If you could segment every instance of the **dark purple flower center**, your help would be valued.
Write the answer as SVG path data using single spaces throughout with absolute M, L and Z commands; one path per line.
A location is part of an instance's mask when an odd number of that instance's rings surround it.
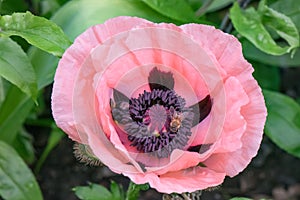
M 122 124 L 118 123 L 121 125 L 128 135 L 128 139 L 137 150 L 144 153 L 150 153 L 159 157 L 168 157 L 174 149 L 183 149 L 187 144 L 191 132 L 190 130 L 192 126 L 193 114 L 189 108 L 184 108 L 185 100 L 179 96 L 172 90 L 163 90 L 155 89 L 150 92 L 146 92 L 146 91 L 137 98 L 131 98 L 129 101 L 129 109 L 123 109 L 119 106 L 115 106 L 112 112 L 114 119 L 123 119 Z
M 129 104 L 129 112 L 134 122 L 136 122 L 139 126 L 147 128 L 145 134 L 141 135 L 129 127 L 127 131 L 128 135 L 128 139 L 132 142 L 131 146 L 136 146 L 138 150 L 147 153 L 153 153 L 160 157 L 167 157 L 175 148 L 182 149 L 187 144 L 189 136 L 191 135 L 191 131 L 193 115 L 187 108 L 184 108 L 185 100 L 179 96 L 172 90 L 163 90 L 155 89 L 150 92 L 146 92 L 146 91 L 137 98 L 130 99 Z
M 140 153 L 149 153 L 160 158 L 170 156 L 170 155 L 174 149 L 184 149 L 187 145 L 190 137 L 192 133 L 191 128 L 200 122 L 209 114 L 211 107 L 211 98 L 208 96 L 203 100 L 189 107 L 185 107 L 186 102 L 183 98 L 176 94 L 173 89 L 174 85 L 174 81 L 171 73 L 160 72 L 156 67 L 150 72 L 149 79 L 149 84 L 151 91 L 145 91 L 136 98 L 129 98 L 117 90 L 113 89 L 113 98 L 111 101 L 112 115 L 114 120 L 122 130 L 126 132 L 128 141 L 129 141 L 131 146 L 135 147 Z M 200 108 L 202 111 L 200 114 Z

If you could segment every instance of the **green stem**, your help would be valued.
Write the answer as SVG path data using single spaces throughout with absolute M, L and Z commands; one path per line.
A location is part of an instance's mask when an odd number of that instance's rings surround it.
M 145 190 L 149 189 L 149 188 L 148 184 L 138 185 L 130 181 L 130 182 L 126 195 L 126 200 L 137 200 L 139 196 L 140 192 L 140 190 Z
M 198 18 L 199 17 L 205 13 L 208 8 L 213 2 L 215 0 L 207 0 L 203 5 L 203 6 L 198 9 L 195 14 Z
M 232 30 L 233 26 L 231 22 L 229 17 L 229 13 L 227 13 L 223 19 L 221 23 L 220 29 L 227 33 L 230 33 Z M 252 0 L 238 0 L 238 2 L 242 8 L 243 9 L 245 9 L 251 1 Z

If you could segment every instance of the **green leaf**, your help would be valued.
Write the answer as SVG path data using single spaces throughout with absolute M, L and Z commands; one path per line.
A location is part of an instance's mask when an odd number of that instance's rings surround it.
M 36 174 L 39 172 L 41 167 L 51 151 L 57 146 L 65 134 L 65 133 L 60 130 L 54 123 L 52 126 L 52 130 L 48 139 L 47 144 L 43 152 L 36 165 L 35 170 L 34 170 Z
M 17 88 L 13 86 L 8 91 L 5 99 L 0 109 L 0 140 L 3 140 L 10 144 L 13 143 L 21 127 L 34 105 L 32 101 L 26 96 Z M 58 59 L 52 55 L 50 55 L 44 52 L 39 50 L 34 50 L 38 52 L 36 55 L 36 59 L 33 59 L 33 65 L 35 69 L 37 75 L 38 89 L 41 89 L 52 82 L 54 73 L 57 65 Z M 81 24 L 78 18 L 76 23 Z M 69 16 L 70 22 L 73 17 Z
M 21 129 L 16 136 L 16 137 L 12 145 L 17 152 L 22 158 L 27 163 L 32 164 L 35 159 L 35 153 L 32 142 L 33 141 L 33 137 L 22 127 Z
M 31 1 L 32 10 L 36 11 L 33 13 L 40 13 L 40 3 L 44 0 L 31 0 Z
M 115 199 L 121 200 L 125 199 L 124 195 L 125 195 L 123 190 L 122 185 L 120 185 L 113 181 L 111 181 L 110 190 L 112 194 L 114 200 Z
M 214 12 L 218 10 L 222 9 L 226 7 L 235 1 L 236 0 L 214 0 L 210 6 L 208 7 L 207 12 Z
M 203 5 L 203 2 L 199 0 L 187 0 L 187 2 L 195 12 L 196 11 Z
M 40 2 L 41 6 L 41 15 L 44 16 L 50 16 L 54 13 L 59 9 L 60 5 L 57 1 L 58 0 L 44 0 Z
M 280 70 L 281 69 L 270 66 L 269 66 L 256 62 L 251 62 L 255 70 L 253 74 L 253 75 L 258 82 L 260 86 L 264 89 L 268 89 L 278 91 L 280 88 L 280 80 L 281 76 L 280 74 Z
M 37 95 L 37 86 L 36 75 L 32 65 L 31 65 L 30 61 L 25 53 L 18 44 L 9 38 L 0 37 L 0 75 L 7 80 L 19 87 L 21 90 L 34 99 L 36 99 Z
M 0 194 L 4 199 L 15 200 L 42 200 L 43 198 L 39 187 L 31 171 L 24 162 L 15 151 L 15 150 L 8 145 L 1 141 L 0 142 Z
M 299 4 L 299 0 L 279 0 L 281 1 L 277 1 L 269 6 L 271 7 L 271 8 L 279 12 L 281 12 L 287 16 L 291 18 L 291 19 L 297 27 L 299 33 L 300 27 L 300 13 Z
M 286 151 L 295 156 L 300 158 L 300 107 L 298 103 L 291 98 L 285 95 L 279 93 L 273 92 L 266 90 L 263 91 L 268 111 L 268 115 L 266 124 L 265 128 L 265 132 L 270 139 L 281 148 Z
M 241 38 L 241 42 L 243 47 L 243 52 L 244 56 L 248 59 L 254 60 L 265 64 L 280 67 L 300 67 L 300 52 L 298 49 L 292 59 L 289 54 L 287 54 L 279 56 L 275 56 L 265 53 L 258 49 L 251 43 L 248 40 Z
M 81 33 L 91 26 L 102 23 L 107 20 L 114 17 L 121 16 L 134 16 L 142 18 L 155 22 L 177 22 L 156 12 L 144 3 L 142 1 L 130 0 L 100 0 L 78 0 L 76 1 L 71 1 L 67 3 L 55 14 L 51 20 L 62 28 L 69 38 L 73 40 Z
M 0 110 L 1 108 L 2 102 L 4 101 L 5 97 L 5 90 L 3 80 L 1 76 L 0 77 Z
M 1 15 L 6 14 L 12 14 L 14 12 L 23 12 L 27 10 L 28 10 L 28 6 L 24 0 L 1 0 L 0 3 L 0 13 Z
M 47 52 L 57 56 L 61 57 L 65 50 L 69 47 L 71 43 L 67 37 L 61 29 L 54 23 L 50 21 L 45 18 L 32 15 L 29 11 L 25 13 L 15 13 L 11 15 L 0 16 L 0 36 L 7 36 L 16 35 L 21 37 L 25 39 L 29 43 Z
M 140 192 L 140 190 L 145 190 L 149 189 L 149 185 L 147 184 L 141 184 L 139 185 L 132 182 L 130 182 L 127 192 L 126 196 L 126 200 L 137 200 L 139 196 Z
M 257 11 L 252 8 L 247 9 L 246 11 L 242 11 L 237 2 L 236 2 L 230 10 L 230 17 L 235 28 L 241 35 L 245 37 L 255 45 L 259 49 L 267 53 L 274 55 L 281 55 L 287 53 L 292 52 L 292 56 L 295 48 L 299 47 L 299 34 L 297 29 L 295 25 L 290 18 L 266 6 L 264 0 L 262 0 L 260 3 Z M 280 47 L 274 40 L 269 33 L 266 28 L 270 28 L 273 30 L 282 38 L 288 43 L 288 46 Z
M 96 184 L 91 184 L 88 186 L 78 186 L 74 188 L 73 189 L 73 190 L 78 198 L 82 200 L 121 200 L 119 199 L 113 199 L 113 197 L 112 193 L 103 186 Z
M 159 13 L 172 19 L 174 19 L 183 22 L 196 22 L 197 20 L 194 12 L 192 8 L 188 3 L 187 1 L 183 0 L 162 0 L 164 1 L 158 0 L 141 0 L 144 2 L 150 7 L 155 10 Z
M 8 144 L 12 144 L 15 139 L 18 132 L 21 128 L 23 123 L 28 115 L 34 104 L 29 98 L 16 87 L 15 86 L 11 86 L 11 87 L 7 92 L 6 98 L 5 99 L 0 109 L 0 140 L 2 140 L 8 143 Z
M 111 181 L 111 183 L 110 187 L 111 191 L 110 191 L 103 186 L 98 184 L 94 184 L 90 183 L 89 186 L 78 186 L 72 189 L 75 191 L 76 196 L 82 200 L 124 200 L 124 193 L 122 187 L 115 182 L 113 181 Z
M 280 37 L 286 40 L 290 47 L 289 47 L 287 52 L 289 52 L 294 49 L 298 47 L 299 47 L 299 34 L 297 29 L 295 25 L 291 19 L 287 16 L 273 9 L 268 7 L 265 3 L 266 0 L 263 0 L 259 3 L 258 12 L 262 18 L 262 22 L 266 27 L 270 28 L 276 32 Z
M 36 72 L 37 76 L 37 81 L 38 89 L 41 89 L 53 82 L 54 76 L 59 60 L 58 58 L 34 47 L 31 47 L 28 52 L 28 55 Z

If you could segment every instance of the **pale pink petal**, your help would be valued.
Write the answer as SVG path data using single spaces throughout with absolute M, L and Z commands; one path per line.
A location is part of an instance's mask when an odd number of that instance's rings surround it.
M 118 135 L 115 131 L 111 130 L 110 140 L 114 146 L 114 148 L 118 149 L 120 154 L 121 154 L 126 158 L 127 158 L 130 163 L 134 166 L 135 166 L 137 172 L 138 171 L 139 173 L 143 173 L 143 170 L 141 166 L 134 158 L 122 143 Z M 123 171 L 124 173 L 124 170 Z
M 229 77 L 224 84 L 225 88 L 226 98 L 226 113 L 225 120 L 222 133 L 219 138 L 216 146 L 213 153 L 223 152 L 234 151 L 242 147 L 242 143 L 241 138 L 246 128 L 247 123 L 241 113 L 242 106 L 246 105 L 249 101 L 248 97 L 241 85 L 237 79 L 233 77 Z
M 226 107 L 225 119 L 223 123 L 222 134 L 218 137 L 213 140 L 210 140 L 212 144 L 216 143 L 213 150 L 214 153 L 218 152 L 222 152 L 233 151 L 241 147 L 242 145 L 241 138 L 246 128 L 246 122 L 243 117 L 241 113 L 241 107 L 249 102 L 248 97 L 241 85 L 237 79 L 233 77 L 230 77 L 225 81 L 224 86 L 226 97 L 226 101 L 224 102 Z M 210 116 L 203 121 L 198 125 L 198 134 L 193 141 L 191 145 L 192 146 L 200 145 L 204 143 L 208 143 L 208 140 L 205 141 L 205 134 L 208 130 Z
M 189 34 L 198 44 L 209 52 L 211 52 L 211 56 L 215 58 L 215 59 L 220 65 L 224 71 L 222 71 L 228 75 L 226 76 L 236 76 L 241 73 L 245 73 L 249 74 L 253 72 L 253 69 L 249 63 L 243 58 L 241 45 L 239 41 L 233 36 L 229 34 L 223 32 L 211 26 L 203 25 L 187 24 L 181 26 L 185 33 Z
M 236 175 L 244 169 L 250 162 L 252 158 L 256 155 L 259 148 L 262 137 L 264 125 L 266 118 L 267 113 L 264 100 L 260 89 L 256 81 L 253 79 L 248 78 L 245 82 L 247 82 L 247 86 L 243 87 L 248 95 L 250 102 L 246 105 L 241 108 L 241 112 L 247 122 L 246 129 L 241 139 L 242 144 L 241 148 L 233 152 L 221 153 L 217 153 L 210 156 L 204 163 L 210 168 L 220 172 L 224 172 L 231 177 Z
M 72 105 L 73 103 L 74 110 L 73 108 L 74 119 L 77 124 L 76 128 L 80 136 L 81 141 L 88 144 L 92 146 L 91 142 L 95 142 L 89 138 L 96 138 L 104 143 L 98 147 L 97 150 L 95 145 L 92 151 L 96 150 L 101 151 L 101 150 L 116 152 L 112 155 L 121 157 L 112 157 L 111 160 L 108 159 L 106 164 L 115 171 L 118 171 L 118 164 L 114 164 L 117 162 L 109 162 L 112 160 L 120 160 L 120 158 L 131 164 L 130 166 L 135 168 L 136 172 L 143 172 L 141 168 L 137 162 L 131 158 L 128 152 L 124 147 L 117 135 L 114 124 L 111 114 L 111 109 L 109 108 L 110 102 L 110 95 L 109 93 L 111 89 L 106 86 L 101 87 L 103 96 L 100 96 L 106 100 L 106 104 L 102 104 L 97 101 L 95 89 L 95 79 L 94 77 L 97 72 L 97 66 L 94 62 L 93 58 L 89 56 L 85 61 L 82 66 L 78 75 L 75 86 L 76 90 L 74 91 Z M 108 107 L 108 112 L 101 112 L 97 109 L 100 105 Z M 102 125 L 99 119 L 100 116 L 105 119 L 107 119 L 105 127 Z M 100 153 L 93 152 L 98 156 Z M 101 81 L 98 83 L 107 83 Z M 106 158 L 104 155 L 104 159 Z
M 193 167 L 185 170 L 178 171 L 174 172 L 170 172 L 159 176 L 151 173 L 149 174 L 134 174 L 124 173 L 124 175 L 129 177 L 134 183 L 140 184 L 148 182 L 152 188 L 154 188 L 158 191 L 162 193 L 176 193 L 193 192 L 199 190 L 207 189 L 208 187 L 212 187 L 220 185 L 223 181 L 225 177 L 225 173 L 218 173 L 208 168 L 198 167 Z
M 92 47 L 92 44 L 88 42 L 84 42 L 80 36 L 75 42 L 64 54 L 62 58 L 59 63 L 54 79 L 53 91 L 52 96 L 52 108 L 53 116 L 55 120 L 57 125 L 61 128 L 68 134 L 70 138 L 78 142 L 81 141 L 76 129 L 74 126 L 75 123 L 73 117 L 72 103 L 74 84 L 79 70 L 86 57 L 87 57 Z M 89 38 L 87 31 L 82 37 L 86 37 Z
M 241 45 L 236 38 L 228 34 L 226 34 L 212 27 L 203 25 L 197 26 L 190 24 L 181 26 L 185 32 L 191 35 L 195 41 L 197 41 L 202 47 L 208 51 L 210 51 L 227 75 L 223 77 L 234 76 L 239 81 L 245 93 L 248 95 L 249 103 L 241 107 L 241 114 L 246 122 L 247 123 L 246 128 L 241 138 L 241 142 L 238 146 L 241 148 L 233 152 L 223 153 L 218 153 L 211 156 L 205 163 L 210 168 L 223 172 L 225 171 L 229 176 L 234 176 L 245 168 L 256 154 L 260 144 L 263 132 L 263 129 L 266 118 L 266 110 L 264 100 L 260 89 L 251 74 L 254 70 L 249 63 L 243 58 Z
M 205 138 L 211 123 L 210 118 L 212 117 L 209 115 L 200 123 L 196 126 L 192 128 L 192 132 L 196 132 L 192 141 L 191 142 L 190 146 L 195 146 L 199 145 L 204 144 L 206 143 Z M 196 131 L 197 129 L 197 133 Z
M 170 161 L 165 165 L 160 167 L 146 167 L 147 172 L 155 172 L 155 174 L 161 175 L 166 173 L 168 172 L 179 171 L 190 167 L 197 166 L 202 160 L 202 159 L 199 153 L 194 152 L 190 152 L 177 149 L 175 149 L 172 153 L 170 157 Z
M 93 27 L 89 29 L 76 38 L 73 45 L 70 46 L 65 52 L 62 58 L 59 63 L 55 76 L 54 81 L 52 99 L 52 106 L 53 116 L 58 126 L 68 134 L 70 138 L 78 142 L 82 142 L 80 138 L 75 127 L 75 122 L 73 118 L 73 110 L 71 102 L 72 102 L 74 86 L 79 70 L 83 63 L 90 53 L 92 49 L 115 34 L 125 31 L 129 30 L 137 25 L 147 23 L 148 21 L 139 18 L 125 17 L 117 17 L 109 20 L 104 24 Z
M 89 134 L 89 144 L 94 154 L 98 157 L 101 162 L 107 166 L 113 171 L 116 173 L 125 173 L 123 172 L 130 173 L 138 173 L 136 167 L 130 164 L 128 164 L 130 160 L 126 160 L 124 156 L 121 155 L 119 151 L 115 149 L 113 145 L 111 145 L 109 141 L 106 138 L 106 142 L 104 137 L 102 137 L 102 141 L 100 138 L 93 134 Z M 102 134 L 104 133 L 100 133 L 98 134 Z

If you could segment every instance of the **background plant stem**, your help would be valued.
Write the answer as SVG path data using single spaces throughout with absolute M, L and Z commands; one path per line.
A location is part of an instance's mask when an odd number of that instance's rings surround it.
M 229 17 L 229 13 L 227 13 L 223 19 L 220 26 L 220 29 L 227 33 L 230 33 L 231 32 L 233 27 Z M 242 9 L 245 9 L 251 1 L 252 0 L 238 0 L 238 2 Z

